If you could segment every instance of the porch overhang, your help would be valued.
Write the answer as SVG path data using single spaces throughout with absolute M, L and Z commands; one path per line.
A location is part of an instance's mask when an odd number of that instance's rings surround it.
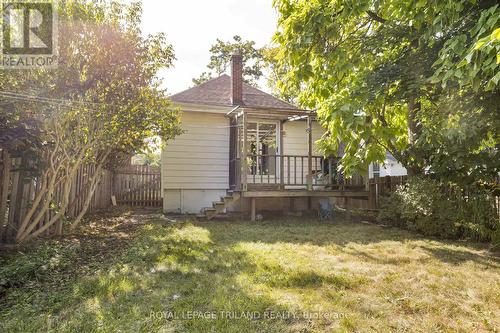
M 316 110 L 289 109 L 283 109 L 269 108 L 261 107 L 257 108 L 241 106 L 237 106 L 225 115 L 237 119 L 243 116 L 244 113 L 248 117 L 264 119 L 269 119 L 287 121 L 301 120 L 305 120 L 309 117 L 315 119 L 316 115 Z

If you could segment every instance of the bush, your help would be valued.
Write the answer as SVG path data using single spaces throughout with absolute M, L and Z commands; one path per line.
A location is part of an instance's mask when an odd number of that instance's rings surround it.
M 405 185 L 401 186 L 394 192 L 382 201 L 381 208 L 377 218 L 379 222 L 419 232 L 425 235 L 453 239 L 461 239 L 465 238 L 477 241 L 491 241 L 497 238 L 496 234 L 500 229 L 498 217 L 489 191 L 478 187 L 474 187 L 464 190 L 455 185 L 445 184 L 430 178 L 418 178 L 414 177 Z
M 496 251 L 500 251 L 500 228 L 497 228 L 495 232 L 493 233 L 492 240 L 493 249 Z

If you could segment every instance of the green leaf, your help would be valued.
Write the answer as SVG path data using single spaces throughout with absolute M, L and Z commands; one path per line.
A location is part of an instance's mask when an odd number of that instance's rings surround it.
M 490 80 L 496 85 L 498 85 L 498 83 L 500 79 L 500 71 Z
M 500 28 L 498 28 L 492 32 L 491 36 L 491 40 L 496 40 L 496 41 L 500 40 Z
M 482 46 L 490 41 L 490 36 L 486 36 L 486 37 L 479 39 L 476 43 L 474 47 L 474 50 L 479 50 Z

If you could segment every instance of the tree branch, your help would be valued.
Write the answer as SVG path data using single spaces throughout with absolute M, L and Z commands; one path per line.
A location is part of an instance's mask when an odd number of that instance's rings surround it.
M 381 23 L 385 23 L 387 20 L 379 16 L 379 15 L 372 11 L 368 10 L 367 13 L 368 15 L 371 19 Z

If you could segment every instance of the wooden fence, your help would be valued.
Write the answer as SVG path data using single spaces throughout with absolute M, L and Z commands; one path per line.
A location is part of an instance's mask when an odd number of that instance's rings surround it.
M 21 158 L 11 158 L 6 151 L 0 149 L 0 243 L 13 243 L 19 226 L 25 216 L 36 195 L 40 191 L 41 181 L 37 171 Z M 130 166 L 114 173 L 106 170 L 93 196 L 87 213 L 110 207 L 113 202 L 111 197 L 115 196 L 118 204 L 122 204 L 138 206 L 161 206 L 160 173 L 158 168 L 146 166 Z M 89 190 L 88 182 L 95 172 L 95 167 L 91 165 L 83 165 L 77 172 L 72 182 L 67 212 L 66 216 L 71 219 L 77 216 L 84 208 L 84 202 Z M 56 189 L 53 201 L 53 207 L 40 222 L 37 228 L 42 228 L 56 214 L 57 208 L 62 201 L 62 183 Z M 45 235 L 61 234 L 63 229 L 61 220 L 46 230 Z
M 359 209 L 378 210 L 384 197 L 393 192 L 400 186 L 406 184 L 408 177 L 406 176 L 386 176 L 369 180 L 369 195 L 368 200 L 362 199 L 350 198 L 349 203 L 350 207 L 354 209 Z M 498 216 L 500 217 L 500 196 L 495 196 L 491 197 L 492 203 L 495 207 Z M 345 208 L 345 201 L 342 199 L 338 199 L 334 202 L 339 206 Z M 467 191 L 463 191 L 460 195 L 465 196 L 469 195 Z M 449 195 L 453 195 L 451 191 Z
M 349 198 L 349 206 L 354 209 L 362 209 L 375 210 L 379 208 L 381 200 L 383 197 L 397 189 L 397 187 L 407 182 L 407 176 L 387 176 L 369 180 L 369 194 L 368 198 L 359 199 L 357 198 Z M 356 184 L 360 184 L 359 176 L 345 180 L 345 185 Z M 341 198 L 338 198 L 333 201 L 339 206 L 345 208 L 345 200 Z
M 371 208 L 379 209 L 380 205 L 381 198 L 394 191 L 401 185 L 406 184 L 407 180 L 407 176 L 388 176 L 384 177 L 378 177 L 374 179 L 370 179 L 369 183 L 369 187 L 370 195 L 368 202 Z
M 19 226 L 39 190 L 41 185 L 40 176 L 23 158 L 11 158 L 5 150 L 0 150 L 0 243 L 10 243 L 14 241 Z M 83 165 L 77 172 L 73 180 L 69 198 L 69 204 L 66 216 L 70 218 L 76 217 L 83 209 L 85 197 L 89 190 L 87 183 L 95 171 L 95 166 Z M 105 171 L 101 181 L 95 192 L 89 207 L 88 212 L 109 207 L 111 203 L 112 187 L 112 172 Z M 62 220 L 46 230 L 46 235 L 62 233 Z M 56 208 L 62 200 L 62 183 L 55 190 L 53 203 Z M 56 209 L 50 209 L 36 228 L 42 228 L 56 213 Z
M 161 184 L 160 169 L 156 167 L 144 165 L 130 165 L 130 166 L 117 170 L 114 175 L 113 186 L 113 192 L 115 193 L 117 204 L 146 207 L 151 206 L 161 206 Z

